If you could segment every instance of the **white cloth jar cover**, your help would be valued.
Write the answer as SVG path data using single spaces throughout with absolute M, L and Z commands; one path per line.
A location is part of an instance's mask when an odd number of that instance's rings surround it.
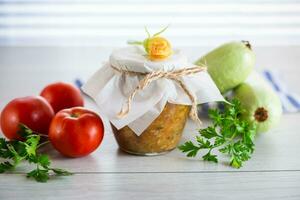
M 178 50 L 174 50 L 173 55 L 162 61 L 151 61 L 145 56 L 145 52 L 141 47 L 135 46 L 129 46 L 129 47 L 118 49 L 112 52 L 109 61 L 102 66 L 87 82 L 82 88 L 85 93 L 92 97 L 98 106 L 100 113 L 105 115 L 116 128 L 120 129 L 127 125 L 138 135 L 141 135 L 144 130 L 155 120 L 162 111 L 167 102 L 176 104 L 191 105 L 191 101 L 187 95 L 177 83 L 169 79 L 163 78 L 154 81 L 143 90 L 139 91 L 134 98 L 131 108 L 128 114 L 122 118 L 116 117 L 123 105 L 127 100 L 129 95 L 136 87 L 143 76 L 139 75 L 133 76 L 119 73 L 111 67 L 111 65 L 116 68 L 130 71 L 143 72 L 152 72 L 158 70 L 170 71 L 185 68 L 195 67 L 196 66 L 188 62 L 186 56 Z M 224 101 L 223 97 L 207 72 L 203 71 L 192 75 L 185 76 L 180 78 L 186 86 L 197 98 L 197 104 L 219 101 Z

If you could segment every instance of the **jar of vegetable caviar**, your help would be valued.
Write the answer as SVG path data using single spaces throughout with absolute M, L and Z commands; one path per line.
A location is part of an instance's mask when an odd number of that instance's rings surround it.
M 180 139 L 187 119 L 190 111 L 190 106 L 175 104 L 167 103 L 161 113 L 139 137 L 136 133 L 127 126 L 120 129 L 119 130 L 112 125 L 113 132 L 117 142 L 120 148 L 124 151 L 132 154 L 141 155 L 155 155 L 162 154 L 176 148 L 177 145 Z
M 93 98 L 97 104 L 101 114 L 107 117 L 111 124 L 117 142 L 120 148 L 126 152 L 138 155 L 155 155 L 170 151 L 176 147 L 181 137 L 186 121 L 189 115 L 196 123 L 199 122 L 197 111 L 197 104 L 224 100 L 222 96 L 207 72 L 205 66 L 196 66 L 189 62 L 186 56 L 178 49 L 171 49 L 170 43 L 164 38 L 158 36 L 161 32 L 152 37 L 148 38 L 143 42 L 137 42 L 143 46 L 130 46 L 114 50 L 109 57 L 109 61 L 104 63 L 102 67 L 92 76 L 82 88 L 84 92 Z

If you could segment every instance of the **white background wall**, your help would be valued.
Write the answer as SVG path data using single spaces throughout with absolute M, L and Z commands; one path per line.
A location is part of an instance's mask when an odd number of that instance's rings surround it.
M 281 1 L 277 0 L 202 0 L 174 0 L 170 1 L 160 0 L 143 1 L 139 0 L 49 0 L 0 0 L 0 46 L 15 45 L 55 45 L 82 45 L 105 46 L 121 46 L 129 39 L 143 39 L 146 35 L 143 27 L 147 26 L 152 33 L 167 25 L 172 24 L 165 34 L 176 46 L 201 46 L 216 45 L 229 40 L 249 40 L 257 46 L 264 45 L 300 45 L 300 1 L 294 0 Z

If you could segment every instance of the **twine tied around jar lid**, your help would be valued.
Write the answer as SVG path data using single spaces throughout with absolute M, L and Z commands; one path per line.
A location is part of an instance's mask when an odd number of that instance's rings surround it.
M 126 116 L 129 112 L 131 108 L 131 104 L 133 100 L 134 97 L 139 90 L 142 90 L 152 82 L 161 78 L 166 78 L 174 81 L 179 84 L 179 85 L 182 89 L 187 95 L 191 101 L 192 103 L 190 113 L 190 118 L 200 124 L 202 124 L 202 123 L 198 116 L 197 109 L 197 98 L 186 86 L 182 80 L 180 80 L 180 77 L 198 73 L 204 71 L 206 71 L 207 67 L 205 66 L 199 66 L 188 68 L 183 68 L 183 69 L 167 71 L 159 70 L 151 72 L 140 72 L 132 71 L 125 69 L 120 69 L 110 65 L 113 69 L 119 72 L 124 74 L 133 76 L 136 75 L 143 75 L 144 77 L 139 83 L 129 96 L 125 105 L 122 106 L 121 110 L 118 114 L 117 117 L 122 118 Z

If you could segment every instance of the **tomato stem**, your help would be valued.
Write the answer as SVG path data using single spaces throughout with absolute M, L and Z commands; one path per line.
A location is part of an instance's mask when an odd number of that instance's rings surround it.
M 80 115 L 77 113 L 72 113 L 70 116 L 74 118 L 78 118 Z

